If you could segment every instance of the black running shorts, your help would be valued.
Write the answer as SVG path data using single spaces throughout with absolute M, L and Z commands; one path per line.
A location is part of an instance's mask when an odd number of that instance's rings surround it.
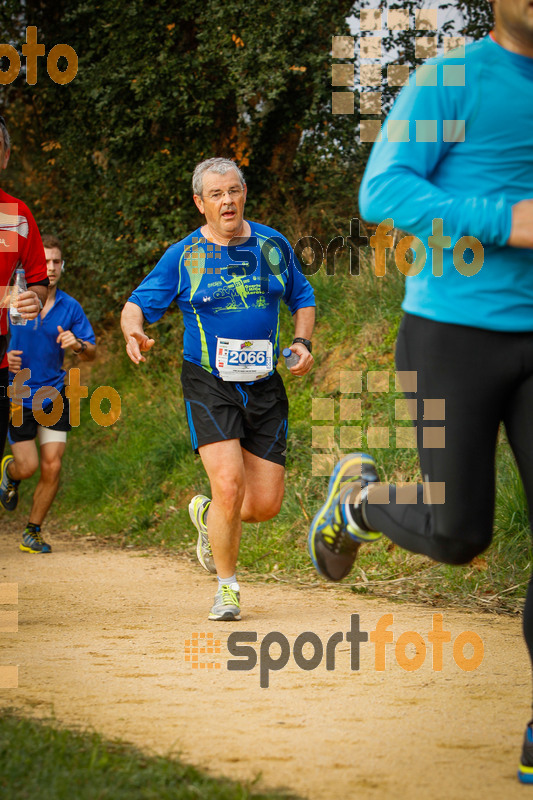
M 208 372 L 201 367 L 188 361 L 184 361 L 181 376 L 186 411 L 193 449 L 197 452 L 199 447 L 212 443 L 232 439 L 239 439 L 242 447 L 258 457 L 285 466 L 288 419 L 288 402 L 282 379 L 277 372 L 263 380 L 252 383 L 240 383 L 224 381 Z
M 69 401 L 65 394 L 65 389 L 63 388 L 56 399 L 56 404 L 57 410 L 54 414 L 52 405 L 49 403 L 45 403 L 42 416 L 37 421 L 31 408 L 23 407 L 23 412 L 22 425 L 14 425 L 12 420 L 14 408 L 11 409 L 11 418 L 9 424 L 8 437 L 10 444 L 23 441 L 31 441 L 37 437 L 39 426 L 45 427 L 51 430 L 66 432 L 71 431 Z M 50 421 L 46 420 L 46 415 L 50 415 Z M 58 419 L 59 410 L 61 412 Z

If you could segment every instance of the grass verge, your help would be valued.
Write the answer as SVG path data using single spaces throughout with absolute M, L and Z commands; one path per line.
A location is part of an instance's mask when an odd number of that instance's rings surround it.
M 393 349 L 400 320 L 403 278 L 390 263 L 385 278 L 377 278 L 367 262 L 359 275 L 350 275 L 346 257 L 337 261 L 335 275 L 327 275 L 324 269 L 312 277 L 318 304 L 315 370 L 303 379 L 294 379 L 281 367 L 290 400 L 290 427 L 285 501 L 280 515 L 270 522 L 246 526 L 241 547 L 239 569 L 247 571 L 247 577 L 291 582 L 311 586 L 320 585 L 307 554 L 306 538 L 310 520 L 323 499 L 328 478 L 318 475 L 313 458 L 318 455 L 335 459 L 353 449 L 367 449 L 366 431 L 370 426 L 392 432 L 398 425 L 410 428 L 410 421 L 396 422 L 395 403 L 402 395 L 395 389 Z M 169 313 L 151 332 L 157 342 L 146 363 L 134 368 L 125 355 L 122 340 L 116 332 L 104 340 L 106 359 L 93 370 L 91 393 L 99 384 L 111 384 L 122 397 L 122 416 L 111 428 L 98 427 L 91 418 L 87 401 L 82 404 L 82 424 L 70 437 L 64 463 L 64 481 L 52 513 L 59 514 L 65 527 L 76 533 L 96 535 L 124 546 L 159 547 L 194 558 L 195 532 L 189 521 L 187 506 L 192 494 L 208 492 L 208 482 L 200 461 L 191 451 L 179 381 L 182 323 L 178 313 Z M 509 448 L 503 436 L 500 443 L 494 542 L 487 552 L 463 568 L 438 565 L 423 557 L 407 553 L 384 540 L 362 549 L 351 578 L 335 588 L 441 605 L 457 604 L 515 613 L 520 610 L 531 568 L 530 538 L 525 499 Z M 383 479 L 394 482 L 419 480 L 416 449 L 395 447 L 391 432 L 391 445 L 374 450 Z M 387 375 L 388 391 L 361 391 L 342 384 L 347 373 L 363 375 L 363 388 L 369 371 Z M 361 419 L 344 419 L 343 400 L 361 400 Z M 282 344 L 292 341 L 292 322 L 286 309 L 282 314 Z M 315 401 L 328 400 L 331 418 L 320 420 Z M 23 488 L 24 502 L 28 503 L 32 485 Z
M 37 797 L 42 800 L 180 800 L 296 800 L 294 795 L 256 792 L 251 785 L 211 777 L 190 766 L 182 764 L 177 759 L 146 755 L 132 746 L 117 742 L 106 740 L 96 733 L 78 733 L 37 721 L 23 719 L 7 711 L 0 720 L 0 796 L 6 800 L 24 800 Z

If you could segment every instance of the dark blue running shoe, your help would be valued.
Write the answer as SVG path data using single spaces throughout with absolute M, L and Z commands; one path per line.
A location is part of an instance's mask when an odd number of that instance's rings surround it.
M 315 516 L 311 525 L 308 538 L 308 547 L 314 566 L 321 575 L 332 581 L 339 581 L 349 573 L 355 560 L 361 542 L 372 542 L 381 537 L 381 533 L 369 530 L 364 523 L 359 506 L 366 495 L 368 485 L 379 481 L 374 460 L 371 456 L 363 453 L 354 453 L 344 457 L 335 467 L 329 482 L 327 499 Z M 360 490 L 355 503 L 358 519 L 352 524 L 346 522 L 342 512 L 341 505 L 354 490 Z
M 518 777 L 519 781 L 525 784 L 533 784 L 533 720 L 528 725 L 524 737 L 522 753 L 518 770 Z
M 41 534 L 39 525 L 34 527 L 25 529 L 20 547 L 20 551 L 36 554 L 43 554 L 51 552 L 51 546 L 44 541 Z

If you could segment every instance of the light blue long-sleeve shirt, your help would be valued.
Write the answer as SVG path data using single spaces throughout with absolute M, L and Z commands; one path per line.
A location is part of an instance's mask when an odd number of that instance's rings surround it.
M 406 278 L 406 293 L 402 307 L 407 312 L 435 320 L 501 331 L 533 331 L 533 250 L 506 246 L 510 234 L 513 204 L 533 196 L 533 59 L 505 50 L 489 37 L 448 55 L 428 61 L 411 76 L 410 84 L 401 91 L 382 129 L 381 140 L 374 144 L 361 187 L 359 200 L 362 217 L 377 224 L 390 217 L 396 227 L 421 239 L 428 257 L 421 271 Z M 442 220 L 443 235 L 450 237 L 449 246 L 442 249 L 442 270 L 431 248 L 434 220 Z M 473 258 L 463 239 L 454 258 L 453 247 L 465 236 L 477 238 L 481 244 L 469 277 L 467 263 Z

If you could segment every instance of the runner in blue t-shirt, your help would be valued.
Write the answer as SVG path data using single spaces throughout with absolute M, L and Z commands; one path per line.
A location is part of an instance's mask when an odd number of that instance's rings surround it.
M 350 570 L 361 542 L 372 541 L 383 534 L 404 548 L 450 564 L 465 564 L 489 546 L 493 532 L 495 451 L 499 426 L 503 421 L 522 478 L 531 514 L 533 503 L 533 3 L 521 0 L 493 0 L 495 28 L 491 36 L 422 65 L 396 100 L 370 157 L 360 190 L 360 206 L 363 216 L 379 225 L 369 244 L 381 249 L 392 244 L 386 230 L 393 225 L 418 238 L 416 258 L 407 277 L 403 319 L 397 340 L 396 365 L 415 422 L 423 485 L 404 488 L 380 483 L 373 458 L 365 454 L 351 454 L 340 461 L 331 478 L 326 502 L 313 519 L 308 544 L 316 569 L 331 580 L 341 580 Z M 533 721 L 527 726 L 519 772 L 520 781 L 533 783 Z M 530 580 L 524 611 L 524 635 L 533 662 L 533 584 Z
M 35 490 L 28 523 L 23 534 L 20 550 L 31 553 L 50 553 L 52 547 L 42 539 L 41 526 L 58 490 L 62 459 L 70 426 L 69 403 L 64 391 L 65 373 L 63 366 L 64 352 L 68 348 L 83 361 L 92 361 L 96 353 L 95 337 L 91 326 L 80 304 L 73 298 L 57 288 L 63 266 L 60 242 L 54 236 L 43 236 L 49 286 L 48 297 L 36 322 L 21 326 L 11 326 L 11 339 L 8 354 L 8 365 L 12 377 L 26 368 L 29 374 L 24 383 L 22 407 L 12 400 L 11 418 L 8 435 L 13 455 L 6 456 L 2 462 L 0 482 L 0 502 L 7 511 L 14 511 L 18 501 L 18 488 L 20 481 L 33 475 L 39 466 L 39 457 L 35 440 L 40 439 L 40 477 Z
M 243 219 L 246 186 L 241 172 L 233 161 L 216 157 L 197 165 L 193 178 L 194 203 L 205 218 L 204 225 L 166 251 L 161 260 L 130 297 L 123 310 L 122 326 L 130 359 L 137 365 L 155 342 L 144 333 L 143 322 L 155 323 L 175 300 L 183 314 L 185 324 L 182 381 L 187 416 L 193 449 L 200 454 L 210 481 L 212 499 L 199 494 L 192 499 L 188 510 L 198 533 L 197 555 L 205 569 L 218 575 L 219 586 L 209 618 L 213 620 L 240 620 L 240 592 L 235 573 L 241 534 L 241 522 L 260 522 L 276 516 L 283 498 L 288 406 L 284 385 L 276 369 L 280 346 L 279 301 L 287 303 L 295 321 L 295 336 L 291 348 L 301 359 L 290 371 L 295 375 L 304 375 L 312 368 L 311 339 L 314 322 L 314 293 L 300 270 L 289 242 L 275 230 Z

